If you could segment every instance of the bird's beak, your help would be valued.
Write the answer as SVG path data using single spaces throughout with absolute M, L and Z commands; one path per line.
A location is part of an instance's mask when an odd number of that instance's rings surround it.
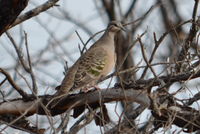
M 120 30 L 124 30 L 122 31 L 126 32 L 126 30 L 123 26 L 119 27 L 122 29 Z

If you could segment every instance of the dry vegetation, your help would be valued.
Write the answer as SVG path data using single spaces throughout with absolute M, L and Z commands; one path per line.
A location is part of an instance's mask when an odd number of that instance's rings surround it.
M 199 82 L 200 73 L 199 64 L 200 64 L 199 32 L 200 21 L 198 12 L 199 0 L 184 1 L 191 6 L 191 14 L 182 11 L 183 2 L 179 0 L 155 0 L 155 2 L 150 8 L 146 9 L 144 0 L 143 6 L 139 0 L 131 0 L 124 10 L 121 0 L 108 0 L 94 1 L 98 13 L 102 20 L 108 20 L 102 23 L 106 24 L 112 20 L 121 20 L 126 29 L 126 33 L 119 33 L 116 38 L 116 42 L 117 64 L 114 72 L 102 80 L 103 83 L 106 79 L 116 78 L 115 85 L 105 89 L 70 95 L 52 107 L 52 101 L 55 97 L 46 90 L 53 90 L 59 84 L 64 76 L 59 76 L 51 75 L 52 69 L 44 69 L 58 61 L 63 61 L 62 56 L 72 57 L 71 53 L 67 53 L 68 40 L 72 33 L 68 33 L 64 38 L 58 38 L 52 30 L 41 21 L 40 14 L 46 13 L 50 16 L 60 21 L 66 21 L 71 23 L 82 30 L 92 38 L 88 40 L 93 41 L 94 34 L 91 29 L 72 16 L 68 10 L 61 6 L 64 2 L 57 0 L 46 0 L 46 2 L 28 11 L 21 13 L 31 1 L 26 0 L 0 0 L 0 38 L 7 39 L 6 43 L 1 41 L 0 44 L 4 47 L 5 53 L 9 53 L 14 59 L 12 66 L 6 67 L 0 63 L 0 121 L 1 125 L 0 133 L 6 133 L 12 127 L 14 132 L 18 130 L 29 133 L 51 133 L 74 134 L 83 130 L 84 126 L 89 126 L 95 117 L 96 112 L 96 108 L 100 108 L 105 104 L 116 102 L 120 103 L 122 112 L 119 116 L 118 122 L 112 122 L 101 127 L 101 133 L 112 134 L 124 133 L 129 134 L 137 133 L 142 134 L 159 132 L 163 133 L 167 132 L 174 133 L 198 133 L 200 126 L 199 101 L 200 97 Z M 22 23 L 35 18 L 42 29 L 45 29 L 48 34 L 50 39 L 45 48 L 41 48 L 37 53 L 31 53 L 29 40 L 31 37 L 28 32 L 24 31 Z M 72 109 L 86 107 L 88 110 L 75 121 L 70 117 Z M 149 117 L 142 125 L 138 123 L 138 118 L 146 108 L 150 110 Z M 86 50 L 88 42 L 84 42 L 79 32 L 76 32 L 80 39 L 81 44 L 79 45 L 80 53 Z M 8 31 L 15 26 L 19 26 L 20 32 L 17 39 Z M 38 115 L 46 116 L 45 127 L 40 126 L 37 120 L 42 117 Z M 59 82 L 56 81 L 47 83 L 46 76 L 57 79 L 59 78 Z M 53 117 L 60 114 L 59 121 Z M 32 122 L 31 116 L 33 116 L 36 123 Z M 153 27 L 157 27 L 157 31 L 152 31 Z M 10 46 L 15 51 L 9 52 Z M 44 95 L 38 92 L 44 90 Z M 49 54 L 48 58 L 43 57 Z M 52 9 L 50 13 L 48 9 Z M 189 15 L 186 18 L 185 14 Z

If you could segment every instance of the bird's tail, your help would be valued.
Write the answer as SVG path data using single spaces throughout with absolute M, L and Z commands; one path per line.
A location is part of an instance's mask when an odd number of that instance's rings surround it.
M 54 96 L 52 100 L 49 102 L 51 106 L 51 108 L 53 108 L 63 100 L 68 94 L 68 93 L 61 91 L 63 90 L 59 90 L 52 96 Z
M 95 122 L 95 124 L 99 126 L 103 126 L 108 123 L 110 122 L 110 118 L 108 114 L 107 108 L 106 107 L 104 103 L 100 108 L 98 112 L 96 113 L 94 118 Z
M 96 112 L 94 116 L 95 124 L 99 126 L 103 126 L 108 123 L 110 122 L 110 118 L 108 114 L 107 108 L 106 108 L 105 104 L 101 104 L 101 105 L 98 103 L 94 103 L 92 104 L 79 106 L 74 108 L 73 113 L 73 117 L 76 118 L 84 112 L 87 107 L 90 110 L 97 110 L 97 114 Z

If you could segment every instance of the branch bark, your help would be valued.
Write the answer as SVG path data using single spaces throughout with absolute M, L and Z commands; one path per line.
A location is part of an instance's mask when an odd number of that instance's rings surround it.
M 0 0 L 0 35 L 10 28 L 10 27 L 17 17 L 21 12 L 26 7 L 28 3 L 28 0 Z
M 31 18 L 43 12 L 56 5 L 56 3 L 60 0 L 48 0 L 48 1 L 37 7 L 29 11 L 18 17 L 12 25 L 11 27 L 13 27 Z
M 40 99 L 27 102 L 25 102 L 20 98 L 12 100 L 8 102 L 1 102 L 0 105 L 0 115 L 7 114 L 21 115 L 22 113 L 27 112 L 28 117 L 29 116 L 37 113 L 39 115 L 45 115 L 49 112 L 51 116 L 55 116 L 64 112 L 67 110 L 84 105 L 88 105 L 93 104 L 100 101 L 104 103 L 108 103 L 114 101 L 119 101 L 123 100 L 130 101 L 134 101 L 139 103 L 145 106 L 145 107 L 149 107 L 150 105 L 150 100 L 147 94 L 143 91 L 130 89 L 126 90 L 124 90 L 121 88 L 110 88 L 110 89 L 99 91 L 91 91 L 87 93 L 72 95 L 70 95 L 66 97 L 58 103 L 55 107 L 51 108 L 53 103 L 50 103 L 46 109 L 44 109 L 42 105 L 46 106 L 54 97 L 54 95 L 49 95 L 39 96 L 39 98 Z M 48 112 L 44 111 L 48 109 Z

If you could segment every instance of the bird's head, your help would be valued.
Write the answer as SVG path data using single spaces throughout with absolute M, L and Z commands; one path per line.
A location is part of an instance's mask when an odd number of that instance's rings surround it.
M 115 32 L 115 33 L 121 30 L 125 30 L 121 23 L 118 21 L 111 21 L 108 26 L 108 28 L 107 28 L 109 32 Z

